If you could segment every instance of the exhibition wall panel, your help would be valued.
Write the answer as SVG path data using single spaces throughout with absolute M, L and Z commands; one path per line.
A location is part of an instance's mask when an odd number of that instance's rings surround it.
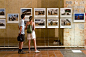
M 0 46 L 18 46 L 18 43 L 17 38 L 19 30 L 18 27 L 18 23 L 12 23 L 14 22 L 8 23 L 7 24 L 7 20 L 8 14 L 14 14 L 18 13 L 19 15 L 19 20 L 21 19 L 20 15 L 21 17 L 20 10 L 22 8 L 33 8 L 37 7 L 37 0 L 0 0 L 0 8 L 5 8 L 6 12 L 5 11 L 6 15 L 6 18 L 3 19 L 6 19 L 6 28 L 4 29 L 0 29 Z M 24 35 L 27 36 L 27 35 L 28 34 Z M 33 12 L 32 14 L 34 14 Z M 29 19 L 29 18 L 28 17 L 28 19 Z M 27 41 L 26 40 L 26 42 L 27 42 Z M 24 44 L 25 46 L 25 43 Z
M 8 14 L 14 14 L 18 13 L 19 21 L 21 18 L 21 8 L 32 8 L 32 16 L 34 17 L 34 8 L 46 8 L 46 14 L 47 12 L 47 8 L 60 8 L 64 7 L 63 1 L 64 2 L 63 0 L 0 0 L 0 8 L 5 8 L 6 17 L 3 19 L 6 19 L 6 29 L 0 29 L 0 44 L 1 42 L 0 46 L 18 46 L 18 42 L 16 38 L 17 38 L 19 30 L 18 27 L 18 23 L 13 22 L 9 23 L 8 24 L 8 19 L 11 20 L 8 18 Z M 53 42 L 55 41 L 53 40 L 60 40 L 60 41 L 63 45 L 63 29 L 57 28 L 47 28 L 47 25 L 46 27 L 46 28 L 38 28 L 36 29 L 37 43 L 38 46 L 54 46 Z M 28 43 L 27 39 L 24 43 L 24 47 L 26 47 Z M 45 19 L 47 21 L 47 13 Z M 27 34 L 24 36 L 27 37 Z M 33 44 L 32 42 L 31 46 Z M 34 18 L 33 19 L 34 22 Z M 45 23 L 47 24 L 47 22 Z M 57 46 L 56 44 L 55 46 Z M 25 32 L 26 34 L 26 31 Z
M 84 36 L 85 36 L 84 34 L 85 30 L 84 32 L 85 27 L 84 29 L 85 24 L 84 26 L 85 23 L 83 22 L 78 22 L 78 20 L 76 24 L 76 22 L 73 22 L 74 20 L 74 16 L 75 18 L 74 13 L 80 13 L 78 14 L 83 13 L 85 13 L 85 0 L 64 0 L 64 7 L 67 8 L 72 8 L 73 9 L 73 13 L 72 22 L 72 28 L 70 29 L 64 29 L 64 45 L 67 46 L 84 46 L 85 42 L 84 39 L 85 41 Z M 84 16 L 84 15 L 83 14 L 83 16 Z M 84 21 L 84 20 L 83 19 L 83 21 Z

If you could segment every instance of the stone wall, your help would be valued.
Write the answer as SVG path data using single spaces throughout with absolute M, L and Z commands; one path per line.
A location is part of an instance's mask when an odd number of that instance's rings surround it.
M 84 46 L 84 43 L 85 41 L 84 40 L 85 40 L 84 37 L 85 36 L 84 33 L 85 32 L 85 23 L 79 23 L 79 22 L 78 23 L 75 23 L 73 22 L 73 17 L 72 17 L 72 28 L 71 29 L 64 29 L 64 44 L 65 46 Z M 73 9 L 73 11 L 76 9 L 78 13 L 82 12 L 83 13 L 84 12 L 84 8 L 78 8 L 78 9 L 74 8 L 75 6 L 84 6 L 85 7 L 85 4 L 82 1 L 85 1 L 85 0 L 64 0 L 64 7 L 68 8 L 67 7 L 69 7 Z M 72 4 L 66 4 L 67 1 L 69 1 L 69 3 L 70 3 L 70 1 L 72 2 Z M 81 5 L 80 3 L 82 3 Z M 81 10 L 81 11 L 80 10 Z M 74 12 L 73 12 L 74 13 Z

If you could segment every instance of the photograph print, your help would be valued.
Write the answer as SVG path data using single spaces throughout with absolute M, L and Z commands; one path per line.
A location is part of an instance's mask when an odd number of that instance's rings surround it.
M 8 14 L 7 24 L 8 23 L 19 23 L 19 14 Z
M 72 8 L 60 8 L 60 17 L 72 17 Z
M 47 16 L 50 17 L 59 17 L 59 8 L 47 8 Z
M 0 29 L 5 29 L 6 27 L 6 20 L 4 19 L 0 19 Z
M 26 17 L 32 16 L 32 8 L 21 8 L 21 15 L 24 14 L 25 14 L 25 18 Z
M 85 13 L 74 13 L 74 22 L 85 22 Z
M 29 19 L 25 19 L 24 22 L 25 27 L 26 25 L 26 23 L 29 22 Z
M 24 21 L 24 25 L 25 27 L 28 21 Z
M 5 9 L 0 8 L 0 18 L 5 18 Z
M 34 16 L 37 17 L 45 17 L 46 12 L 45 8 L 34 8 Z
M 72 19 L 70 18 L 66 18 L 64 19 L 60 19 L 60 28 L 71 28 L 71 27 L 72 23 L 71 25 Z
M 35 28 L 45 28 L 46 26 L 46 24 L 44 23 L 46 23 L 45 20 L 46 19 L 34 19 L 35 24 Z
M 59 28 L 59 19 L 47 19 L 47 28 Z

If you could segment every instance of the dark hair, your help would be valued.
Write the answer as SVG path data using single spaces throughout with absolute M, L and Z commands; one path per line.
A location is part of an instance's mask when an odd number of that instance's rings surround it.
M 31 21 L 33 17 L 31 15 L 29 18 L 29 21 Z
M 25 16 L 25 14 L 22 14 L 21 16 L 22 20 Z

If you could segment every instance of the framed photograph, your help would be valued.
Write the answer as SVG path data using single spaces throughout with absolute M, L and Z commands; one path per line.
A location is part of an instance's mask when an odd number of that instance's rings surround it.
M 29 21 L 24 21 L 24 24 L 26 28 L 26 23 Z
M 28 19 L 23 20 L 25 21 L 29 21 L 29 17 Z
M 59 28 L 59 19 L 47 19 L 47 28 Z
M 25 27 L 26 25 L 26 24 L 29 20 L 30 19 L 25 19 L 24 22 Z
M 0 8 L 0 18 L 5 18 L 5 9 L 4 8 Z
M 0 19 L 0 29 L 5 29 L 6 27 L 6 20 L 4 19 Z
M 85 22 L 85 13 L 74 13 L 74 22 Z
M 7 23 L 19 23 L 19 14 L 15 13 L 17 14 L 8 14 Z
M 21 8 L 21 15 L 24 14 L 25 14 L 25 18 L 26 17 L 32 16 L 32 8 Z
M 46 23 L 45 19 L 34 19 L 35 24 L 35 28 L 46 28 Z
M 60 17 L 72 17 L 72 8 L 60 8 Z
M 64 19 L 60 19 L 60 28 L 71 28 L 72 23 L 72 19 L 70 18 L 66 18 Z
M 46 15 L 46 9 L 44 8 L 34 8 L 34 16 L 37 17 L 45 17 Z
M 47 17 L 59 17 L 59 8 L 47 8 Z

